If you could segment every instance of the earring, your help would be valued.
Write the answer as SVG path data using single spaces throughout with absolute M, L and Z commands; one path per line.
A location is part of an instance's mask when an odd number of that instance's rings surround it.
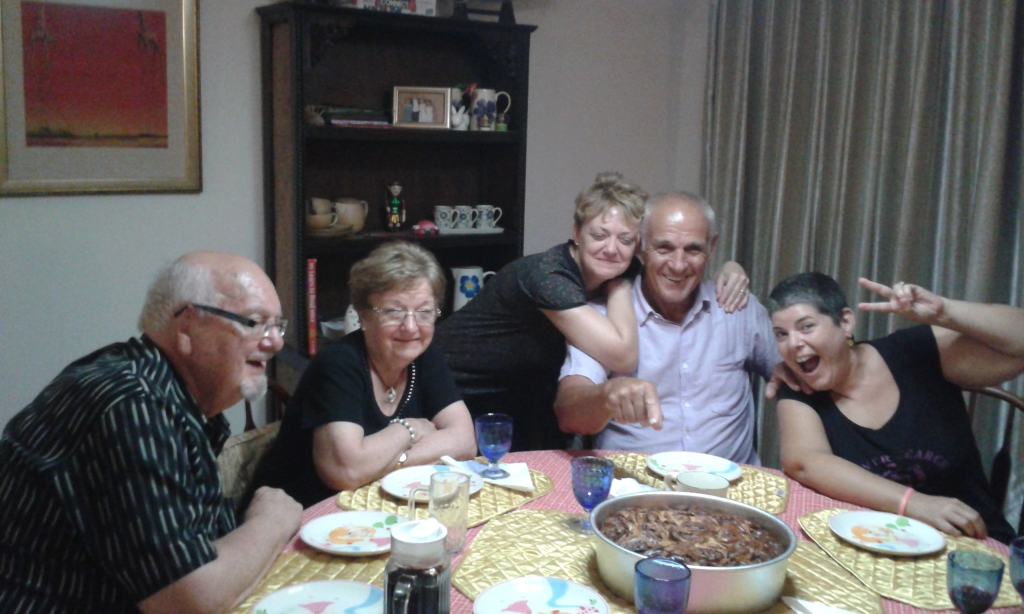
M 847 337 L 847 338 L 848 347 L 852 347 L 851 348 L 855 345 L 854 339 L 851 335 L 850 337 Z

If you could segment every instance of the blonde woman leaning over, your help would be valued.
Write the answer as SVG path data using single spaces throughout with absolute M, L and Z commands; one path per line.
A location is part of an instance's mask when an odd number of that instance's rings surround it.
M 278 438 L 258 470 L 256 484 L 272 484 L 284 490 L 307 507 L 341 490 L 357 488 L 401 466 L 431 463 L 443 455 L 469 459 L 476 451 L 472 421 L 440 352 L 431 346 L 435 325 L 445 293 L 445 277 L 434 256 L 418 245 L 399 241 L 382 245 L 352 267 L 349 282 L 350 297 L 361 318 L 362 329 L 323 349 L 306 369 L 287 410 Z
M 859 285 L 881 296 L 885 302 L 859 304 L 860 310 L 899 314 L 919 324 L 864 343 L 853 343 L 854 315 L 836 281 L 822 273 L 803 273 L 784 280 L 772 292 L 768 303 L 780 356 L 809 394 L 780 387 L 778 407 L 783 468 L 789 476 L 826 495 L 867 507 L 908 515 L 950 534 L 1009 540 L 1014 535 L 989 491 L 964 405 L 961 388 L 999 384 L 1024 372 L 1024 310 L 1006 306 L 971 303 L 943 298 L 919 286 L 900 282 L 891 288 L 862 278 Z
M 630 269 L 638 243 L 638 231 L 648 194 L 616 173 L 603 173 L 577 196 L 571 240 L 546 251 L 524 257 L 505 266 L 467 305 L 439 324 L 437 338 L 473 415 L 498 411 L 514 416 L 513 450 L 563 448 L 567 438 L 559 431 L 552 407 L 557 385 L 558 374 L 566 352 L 566 340 L 614 371 L 632 372 L 637 360 L 637 333 L 630 293 Z M 730 312 L 745 305 L 747 278 L 741 266 L 729 262 L 719 276 L 718 301 Z M 586 303 L 603 294 L 607 299 L 607 317 Z

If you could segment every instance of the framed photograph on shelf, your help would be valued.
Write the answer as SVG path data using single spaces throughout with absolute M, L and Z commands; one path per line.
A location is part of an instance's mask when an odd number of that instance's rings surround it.
M 396 127 L 408 128 L 449 129 L 451 124 L 450 109 L 450 92 L 449 88 L 396 86 L 393 90 L 392 124 Z
M 47 0 L 0 0 L 0 71 L 3 81 L 0 91 L 0 195 L 44 195 L 135 192 L 197 192 L 201 190 L 197 0 L 76 0 L 72 3 Z

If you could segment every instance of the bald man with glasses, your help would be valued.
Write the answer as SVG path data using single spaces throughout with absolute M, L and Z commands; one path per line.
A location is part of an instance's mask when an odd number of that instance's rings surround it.
M 208 252 L 186 254 L 162 271 L 149 289 L 139 323 L 142 336 L 107 346 L 69 365 L 30 404 L 10 420 L 0 440 L 0 582 L 0 612 L 135 611 L 207 612 L 228 610 L 250 593 L 299 526 L 302 507 L 278 488 L 259 489 L 241 522 L 223 496 L 215 458 L 231 431 L 222 412 L 244 398 L 254 400 L 266 392 L 266 364 L 281 347 L 286 326 L 274 286 L 256 264 L 237 256 Z

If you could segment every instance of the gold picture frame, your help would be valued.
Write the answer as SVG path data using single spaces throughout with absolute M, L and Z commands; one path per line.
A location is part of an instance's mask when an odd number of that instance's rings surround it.
M 0 177 L 0 194 L 8 196 L 202 191 L 197 0 L 0 0 Z
M 393 92 L 392 124 L 396 127 L 422 129 L 449 129 L 451 125 L 451 94 L 449 88 L 427 87 L 395 86 Z

